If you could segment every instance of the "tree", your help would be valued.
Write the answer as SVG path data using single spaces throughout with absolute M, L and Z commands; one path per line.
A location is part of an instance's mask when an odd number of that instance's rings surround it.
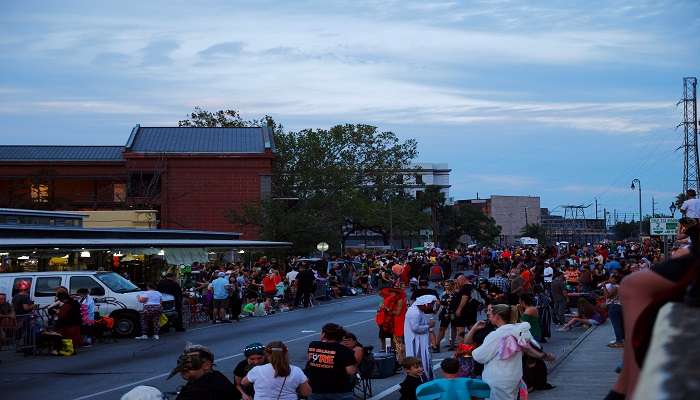
M 679 210 L 684 202 L 688 199 L 688 197 L 686 193 L 680 193 L 676 196 L 675 205 L 678 210 Z
M 528 224 L 523 227 L 520 232 L 522 236 L 538 239 L 539 243 L 543 244 L 547 242 L 548 237 L 548 233 L 546 229 L 540 224 L 532 223 L 533 224 Z
M 417 142 L 411 139 L 401 142 L 394 133 L 379 131 L 376 127 L 363 124 L 336 125 L 328 129 L 306 129 L 296 132 L 287 132 L 269 116 L 256 120 L 244 120 L 237 110 L 206 111 L 197 106 L 189 119 L 180 121 L 179 126 L 210 126 L 241 127 L 266 125 L 273 130 L 276 149 L 276 158 L 273 164 L 272 198 L 259 204 L 249 204 L 241 210 L 229 210 L 228 219 L 234 223 L 258 226 L 264 239 L 295 242 L 294 251 L 301 252 L 312 251 L 316 242 L 323 240 L 329 243 L 344 243 L 352 233 L 367 230 L 381 234 L 385 244 L 389 243 L 392 231 L 417 230 L 425 226 L 418 203 L 403 193 L 403 169 L 412 163 L 417 155 Z M 295 199 L 290 202 L 283 199 Z
M 613 231 L 615 235 L 616 240 L 623 240 L 631 238 L 638 236 L 639 228 L 639 224 L 633 221 L 631 222 L 619 222 L 613 226 Z
M 459 239 L 462 235 L 466 235 L 474 242 L 484 245 L 489 245 L 494 243 L 495 239 L 499 237 L 501 231 L 501 227 L 497 225 L 494 219 L 486 215 L 480 210 L 468 205 L 459 205 L 445 208 L 443 234 L 443 242 L 449 247 L 453 247 L 457 245 Z

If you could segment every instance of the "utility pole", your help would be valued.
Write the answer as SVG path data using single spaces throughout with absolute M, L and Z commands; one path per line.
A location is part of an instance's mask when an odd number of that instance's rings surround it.
M 655 205 L 656 203 L 654 198 L 652 195 L 652 217 L 656 217 L 655 210 Z
M 684 89 L 684 95 L 677 105 L 683 103 L 683 122 L 678 126 L 683 125 L 684 131 L 684 142 L 682 147 L 684 148 L 684 160 L 683 193 L 690 189 L 700 190 L 700 185 L 699 181 L 700 175 L 700 169 L 698 158 L 698 151 L 697 138 L 698 134 L 697 117 L 697 100 L 696 96 L 697 82 L 697 78 L 693 77 L 683 77 Z
M 528 217 L 527 210 L 528 212 L 528 207 L 524 207 L 525 217 L 525 224 L 527 227 L 528 223 Z
M 594 198 L 595 202 L 595 218 L 597 221 L 598 217 L 598 203 L 597 198 Z
M 606 208 L 604 208 L 604 224 L 606 231 L 608 226 L 607 212 Z

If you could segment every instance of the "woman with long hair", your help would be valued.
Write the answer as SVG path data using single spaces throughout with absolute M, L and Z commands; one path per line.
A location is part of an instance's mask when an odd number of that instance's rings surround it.
M 282 342 L 278 341 L 269 342 L 265 347 L 265 355 L 270 363 L 257 366 L 250 370 L 247 375 L 242 381 L 242 385 L 253 385 L 255 391 L 254 400 L 297 400 L 299 396 L 308 397 L 312 391 L 306 376 L 300 368 L 289 363 L 288 347 Z

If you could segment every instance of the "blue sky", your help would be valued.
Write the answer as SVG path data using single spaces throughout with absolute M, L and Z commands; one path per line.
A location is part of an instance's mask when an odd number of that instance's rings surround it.
M 645 213 L 650 212 L 652 194 L 664 212 L 681 187 L 682 153 L 677 151 L 683 133 L 675 128 L 682 118 L 676 103 L 681 96 L 683 76 L 700 76 L 700 1 L 678 1 L 432 1 L 137 1 L 100 2 L 98 1 L 3 1 L 0 10 L 0 134 L 4 144 L 124 144 L 133 125 L 174 125 L 196 105 L 209 109 L 238 108 L 247 119 L 269 114 L 291 130 L 331 126 L 337 123 L 369 123 L 419 141 L 420 162 L 448 162 L 452 170 L 452 196 L 457 199 L 494 194 L 541 195 L 542 205 L 553 209 L 562 204 L 590 204 L 597 196 L 600 208 L 632 214 L 637 208 L 637 194 L 628 188 L 633 178 L 642 179 Z

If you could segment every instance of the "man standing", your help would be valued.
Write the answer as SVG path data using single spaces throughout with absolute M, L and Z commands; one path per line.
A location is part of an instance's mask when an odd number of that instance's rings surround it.
M 458 288 L 456 299 L 457 305 L 455 313 L 455 317 L 452 323 L 456 330 L 456 335 L 458 337 L 465 332 L 467 327 L 471 327 L 476 322 L 479 302 L 473 298 L 472 294 L 474 287 L 467 277 L 461 274 L 456 280 L 459 290 Z
M 305 308 L 309 306 L 309 299 L 313 292 L 314 288 L 315 280 L 315 276 L 312 270 L 306 265 L 301 265 L 300 271 L 296 277 L 297 283 L 297 292 L 295 300 L 295 307 L 299 306 L 300 301 L 302 301 Z
M 356 360 L 353 351 L 341 344 L 346 332 L 340 325 L 329 323 L 322 327 L 320 341 L 314 341 L 309 344 L 307 355 L 307 363 L 305 371 L 313 392 L 309 398 L 311 400 L 354 400 L 352 377 L 356 374 Z
M 543 270 L 543 281 L 546 293 L 550 294 L 554 274 L 554 270 L 549 262 L 545 261 L 545 266 Z
M 680 210 L 683 216 L 690 218 L 699 219 L 700 217 L 700 200 L 696 198 L 696 191 L 692 189 L 688 189 L 686 192 L 687 198 L 681 206 Z
M 566 288 L 566 283 L 563 274 L 559 270 L 555 270 L 551 288 L 551 293 L 553 305 L 553 319 L 555 324 L 563 325 L 566 321 L 565 316 L 567 309 L 567 302 L 568 300 Z
M 232 322 L 226 318 L 226 310 L 228 303 L 229 290 L 228 289 L 229 283 L 224 272 L 218 272 L 218 278 L 214 280 L 211 284 L 213 291 L 213 324 L 224 322 L 227 323 Z
M 426 315 L 434 313 L 435 305 L 437 301 L 436 297 L 431 295 L 419 296 L 406 313 L 404 325 L 404 333 L 406 352 L 406 357 L 417 357 L 421 359 L 424 371 L 430 381 L 433 377 L 432 368 L 430 338 L 430 330 L 434 327 L 434 322 Z
M 181 332 L 185 330 L 183 326 L 182 305 L 183 307 L 183 296 L 181 287 L 177 281 L 174 273 L 170 272 L 165 275 L 165 277 L 158 284 L 157 289 L 159 292 L 171 295 L 174 297 L 175 304 L 175 308 L 177 315 L 174 324 L 176 331 Z

